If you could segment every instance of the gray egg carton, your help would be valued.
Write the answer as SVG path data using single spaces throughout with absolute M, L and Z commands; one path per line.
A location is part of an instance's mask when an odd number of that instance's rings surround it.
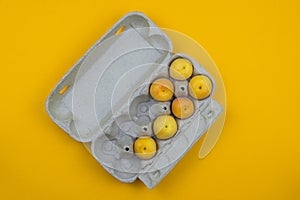
M 208 129 L 221 113 L 222 109 L 221 105 L 211 98 L 216 86 L 213 79 L 205 69 L 192 58 L 184 54 L 173 54 L 171 41 L 152 21 L 143 14 L 138 12 L 131 12 L 122 18 L 98 41 L 84 55 L 61 80 L 48 97 L 46 104 L 47 112 L 54 122 L 74 139 L 87 145 L 93 156 L 109 173 L 122 182 L 134 182 L 138 177 L 149 188 L 156 186 L 194 144 Z M 203 100 L 196 100 L 191 98 L 195 106 L 195 113 L 189 119 L 176 119 L 179 128 L 175 136 L 167 140 L 156 140 L 158 149 L 154 157 L 148 160 L 139 159 L 134 153 L 133 146 L 134 140 L 140 136 L 153 136 L 152 129 L 152 123 L 156 117 L 162 114 L 171 114 L 170 102 L 157 102 L 149 96 L 149 87 L 153 80 L 163 77 L 169 78 L 168 73 L 168 67 L 171 62 L 178 57 L 190 60 L 194 67 L 194 75 L 201 74 L 208 76 L 212 80 L 213 88 L 211 95 Z M 188 82 L 172 80 L 174 84 L 174 96 L 188 96 Z

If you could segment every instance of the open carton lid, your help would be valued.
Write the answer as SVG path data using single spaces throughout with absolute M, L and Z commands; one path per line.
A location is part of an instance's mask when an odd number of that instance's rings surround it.
M 132 69 L 145 63 L 160 63 L 165 59 L 170 57 L 172 50 L 172 44 L 166 35 L 148 18 L 144 14 L 137 12 L 133 12 L 127 14 L 122 18 L 98 41 L 94 44 L 60 81 L 48 97 L 46 105 L 48 113 L 54 122 L 72 137 L 76 140 L 82 142 L 90 142 L 96 134 L 95 129 L 99 129 L 97 118 L 101 124 L 105 124 L 112 114 L 110 109 L 121 105 L 111 105 L 112 101 L 119 104 L 121 100 L 126 101 L 126 97 L 129 92 L 130 86 L 134 83 L 138 84 L 157 66 L 148 64 L 138 71 L 140 73 L 132 75 L 132 82 L 125 86 L 122 94 L 115 95 L 114 97 L 119 99 L 111 99 L 115 85 L 122 75 Z M 94 111 L 94 105 L 99 105 L 96 114 Z

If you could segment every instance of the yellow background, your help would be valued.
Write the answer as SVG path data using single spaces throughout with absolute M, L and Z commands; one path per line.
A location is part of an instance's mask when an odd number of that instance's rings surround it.
M 0 157 L 0 199 L 135 199 L 183 199 L 300 199 L 300 104 L 300 0 L 277 0 L 213 1 L 209 0 L 159 1 L 153 0 L 75 1 L 53 0 L 37 1 L 32 0 L 20 1 L 0 0 L 1 84 L 0 116 L 1 124 Z M 51 90 L 72 65 L 83 55 L 85 51 L 121 17 L 128 11 L 144 11 L 158 26 L 177 30 L 192 37 L 206 48 L 220 69 L 227 91 L 227 116 L 224 129 L 218 144 L 209 156 L 203 160 L 198 160 L 197 156 L 200 145 L 199 141 L 163 181 L 154 190 L 149 190 L 139 181 L 133 184 L 120 183 L 106 172 L 85 149 L 83 145 L 74 141 L 51 121 L 45 110 L 45 101 Z

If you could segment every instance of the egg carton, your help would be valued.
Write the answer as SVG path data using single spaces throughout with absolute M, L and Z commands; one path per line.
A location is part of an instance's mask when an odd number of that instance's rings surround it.
M 211 97 L 216 87 L 215 82 L 208 72 L 192 58 L 184 54 L 172 54 L 172 44 L 169 38 L 148 18 L 143 13 L 133 12 L 127 14 L 116 23 L 100 40 L 95 43 L 61 80 L 48 97 L 46 104 L 47 112 L 54 122 L 74 139 L 87 145 L 94 158 L 112 175 L 120 181 L 129 183 L 135 181 L 138 177 L 149 188 L 155 187 L 176 164 L 202 135 L 203 135 L 222 112 L 222 106 Z M 179 128 L 175 136 L 167 140 L 156 140 L 158 148 L 155 156 L 148 160 L 139 159 L 134 153 L 133 146 L 135 138 L 146 135 L 153 136 L 152 129 L 152 121 L 161 114 L 171 114 L 170 102 L 156 102 L 149 94 L 149 86 L 156 78 L 168 77 L 168 65 L 177 58 L 186 58 L 192 62 L 194 69 L 194 74 L 206 75 L 211 79 L 213 88 L 210 96 L 202 101 L 192 99 L 196 108 L 194 113 L 189 119 L 176 119 Z M 188 96 L 188 82 L 172 80 L 174 84 L 174 96 Z

